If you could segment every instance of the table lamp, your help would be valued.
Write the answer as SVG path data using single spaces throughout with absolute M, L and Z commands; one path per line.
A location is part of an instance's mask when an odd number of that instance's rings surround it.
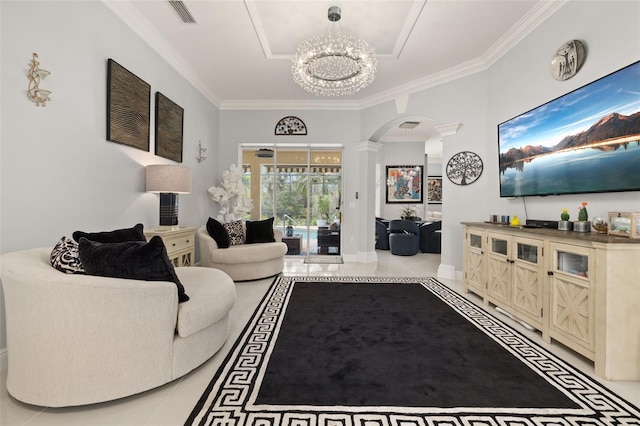
M 159 224 L 161 228 L 178 229 L 178 194 L 188 194 L 191 190 L 191 173 L 189 168 L 183 166 L 173 165 L 150 165 L 146 167 L 146 191 L 160 194 Z

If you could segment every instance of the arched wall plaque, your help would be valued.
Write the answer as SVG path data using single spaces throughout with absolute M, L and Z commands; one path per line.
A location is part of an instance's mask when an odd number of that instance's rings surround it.
M 283 118 L 276 124 L 275 131 L 275 135 L 307 135 L 307 129 L 305 123 L 300 119 L 296 117 L 292 116 L 288 116 Z

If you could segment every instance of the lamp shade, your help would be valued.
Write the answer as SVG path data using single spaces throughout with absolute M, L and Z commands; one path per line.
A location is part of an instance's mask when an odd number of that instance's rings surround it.
M 191 192 L 191 172 L 189 168 L 183 166 L 171 165 L 150 165 L 146 167 L 146 192 L 186 194 Z

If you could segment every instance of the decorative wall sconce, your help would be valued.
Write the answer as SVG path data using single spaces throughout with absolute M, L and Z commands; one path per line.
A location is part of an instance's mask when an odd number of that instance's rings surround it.
M 50 72 L 39 67 L 38 57 L 37 53 L 33 53 L 33 56 L 30 65 L 28 76 L 29 83 L 28 90 L 28 96 L 31 101 L 35 102 L 36 106 L 46 106 L 46 102 L 51 100 L 48 96 L 52 93 L 47 90 L 39 88 L 40 81 L 46 78 L 50 73 Z
M 204 153 L 208 150 L 204 148 L 202 148 L 201 143 L 201 141 L 199 141 L 198 150 L 198 155 L 196 158 L 198 162 L 198 163 L 202 163 L 208 157 L 203 156 L 203 152 Z

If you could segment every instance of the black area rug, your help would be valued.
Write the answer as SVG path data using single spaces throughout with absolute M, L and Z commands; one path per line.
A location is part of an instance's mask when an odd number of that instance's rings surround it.
M 488 425 L 640 424 L 640 412 L 633 406 L 433 279 L 353 278 L 305 278 L 279 277 L 270 290 L 194 409 L 186 424 L 216 425 L 385 425 L 389 424 Z

